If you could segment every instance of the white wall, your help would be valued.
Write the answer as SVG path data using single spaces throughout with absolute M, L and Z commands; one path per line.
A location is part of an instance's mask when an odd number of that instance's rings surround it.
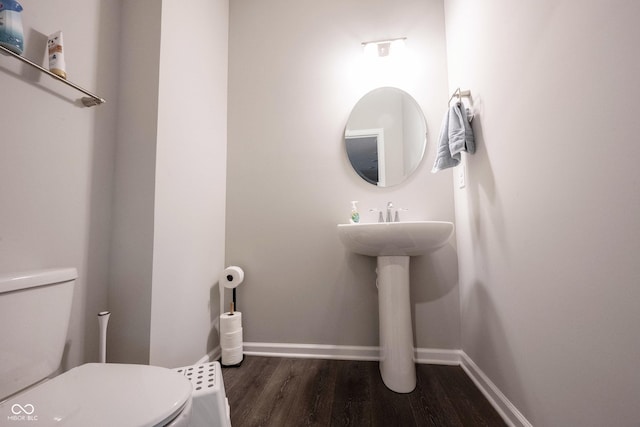
M 65 367 L 75 366 L 84 360 L 97 360 L 97 313 L 107 305 L 108 252 L 117 96 L 118 40 L 120 3 L 116 1 L 70 0 L 63 3 L 21 0 L 26 49 L 23 55 L 46 67 L 45 50 L 47 35 L 63 29 L 68 79 L 107 99 L 107 104 L 87 109 L 76 102 L 82 94 L 6 55 L 0 55 L 0 83 L 3 106 L 0 122 L 2 133 L 0 147 L 0 271 L 4 273 L 49 267 L 77 267 L 79 275 L 74 297 Z M 0 313 L 0 322 L 11 321 Z
M 220 343 L 216 326 L 220 310 L 217 281 L 224 267 L 226 167 L 228 0 L 207 0 L 191 1 L 188 6 L 177 0 L 164 0 L 162 10 L 162 37 L 160 53 L 160 75 L 156 169 L 155 226 L 153 260 L 153 277 L 150 362 L 155 365 L 182 366 L 193 363 Z
M 467 189 L 455 192 L 462 319 L 462 348 L 535 426 L 630 426 L 639 423 L 640 370 L 636 369 L 640 354 L 640 309 L 640 268 L 637 257 L 640 252 L 640 203 L 638 158 L 640 126 L 634 105 L 640 94 L 640 62 L 635 54 L 640 36 L 640 3 L 632 1 L 529 1 L 525 2 L 446 0 L 446 14 L 450 88 L 471 89 L 477 114 L 473 124 L 478 142 L 478 154 L 467 157 Z
M 124 2 L 122 48 L 123 54 L 121 97 L 114 216 L 112 276 L 108 299 L 113 312 L 111 329 L 109 361 L 145 363 L 171 367 L 192 364 L 219 344 L 214 322 L 219 314 L 217 280 L 224 266 L 224 243 L 226 168 L 226 100 L 228 5 L 227 0 L 190 2 L 189 8 L 177 0 Z
M 448 98 L 445 53 L 443 5 L 439 0 L 290 2 L 284 1 L 239 0 L 230 2 L 229 88 L 229 143 L 228 147 L 226 263 L 241 265 L 246 271 L 245 283 L 238 288 L 238 305 L 243 314 L 244 340 L 251 342 L 378 346 L 378 305 L 375 284 L 375 259 L 347 253 L 337 238 L 336 225 L 348 221 L 351 200 L 359 200 L 364 222 L 378 219 L 367 211 L 371 207 L 383 208 L 388 200 L 409 210 L 403 219 L 454 220 L 450 170 L 436 175 L 430 174 L 437 131 Z M 344 148 L 343 133 L 349 113 L 360 97 L 378 86 L 396 86 L 414 96 L 426 114 L 430 143 L 426 160 L 409 180 L 393 188 L 379 188 L 366 183 L 351 169 Z M 417 347 L 455 349 L 460 347 L 456 252 L 450 244 L 433 255 L 412 259 L 412 296 Z M 363 60 L 361 42 L 407 36 L 408 63 L 375 68 Z

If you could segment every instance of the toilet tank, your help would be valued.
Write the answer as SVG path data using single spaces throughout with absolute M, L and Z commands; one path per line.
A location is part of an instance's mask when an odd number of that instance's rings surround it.
M 59 368 L 64 350 L 70 317 L 74 286 L 77 273 L 76 268 L 64 268 L 33 271 L 0 275 L 0 401 L 21 390 L 51 375 Z

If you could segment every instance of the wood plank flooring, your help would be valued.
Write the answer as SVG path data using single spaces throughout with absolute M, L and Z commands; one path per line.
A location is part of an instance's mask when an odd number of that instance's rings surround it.
M 232 427 L 272 426 L 277 427 L 320 426 L 437 426 L 506 426 L 502 419 L 459 366 L 417 365 L 417 387 L 412 393 L 398 394 L 387 389 L 381 379 L 377 362 L 279 358 L 247 356 L 239 368 L 223 368 L 224 385 L 231 410 Z

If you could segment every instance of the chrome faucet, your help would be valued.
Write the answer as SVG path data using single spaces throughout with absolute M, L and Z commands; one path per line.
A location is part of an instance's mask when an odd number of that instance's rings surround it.
M 393 205 L 392 202 L 388 202 L 387 204 L 386 217 L 386 222 L 392 222 L 391 208 L 392 209 L 393 209 Z
M 368 211 L 373 213 L 377 212 L 378 214 L 378 222 L 381 223 L 385 222 L 384 219 L 382 211 L 376 208 L 372 208 Z
M 392 211 L 394 207 L 392 202 L 388 202 L 386 208 L 386 221 L 382 210 L 376 209 L 378 208 L 373 208 L 369 209 L 369 212 L 374 213 L 378 212 L 378 222 L 381 223 L 400 222 L 399 213 L 401 211 L 407 211 L 408 209 L 399 208 L 395 208 L 395 215 L 392 215 Z
M 400 217 L 399 215 L 400 211 L 406 211 L 409 209 L 401 208 L 397 208 L 395 212 L 394 221 L 395 222 L 400 222 Z

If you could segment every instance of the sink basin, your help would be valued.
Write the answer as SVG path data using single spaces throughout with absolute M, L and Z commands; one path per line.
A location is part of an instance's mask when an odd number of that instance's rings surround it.
M 404 222 L 376 223 L 338 224 L 338 235 L 344 246 L 351 251 L 358 254 L 372 256 L 413 256 L 424 255 L 445 245 L 451 236 L 454 228 L 453 223 L 441 221 L 408 221 Z

